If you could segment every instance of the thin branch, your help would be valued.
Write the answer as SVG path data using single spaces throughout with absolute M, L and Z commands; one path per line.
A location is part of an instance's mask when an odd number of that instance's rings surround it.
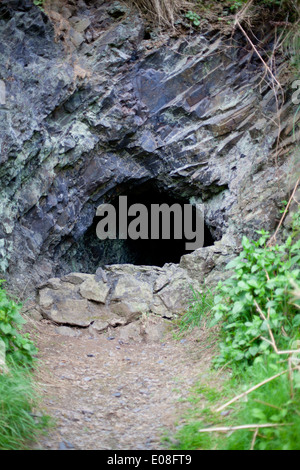
M 254 0 L 249 0 L 242 8 L 237 14 L 236 17 L 239 18 L 243 18 L 246 12 L 253 3 Z
M 287 369 L 267 379 L 252 387 L 246 391 L 239 395 L 235 397 L 220 407 L 215 410 L 217 413 L 223 411 L 225 408 L 239 400 L 264 385 L 287 373 L 289 372 L 289 369 Z M 292 368 L 292 370 L 296 370 L 299 369 L 299 366 L 297 367 Z
M 271 340 L 271 341 L 261 336 L 262 339 L 272 345 L 272 346 L 277 355 L 290 354 L 288 355 L 296 354 L 300 353 L 300 349 L 294 350 L 278 350 L 273 333 L 269 325 L 269 322 L 256 301 L 254 301 L 254 303 L 262 319 L 266 322 Z
M 299 177 L 296 183 L 291 196 L 286 207 L 284 212 L 282 216 L 275 232 L 267 244 L 267 246 L 272 246 L 270 245 L 274 242 L 272 241 L 276 241 L 276 236 L 279 230 L 288 211 L 290 205 L 293 199 L 297 189 L 300 182 L 300 177 Z
M 254 302 L 254 303 L 262 319 L 266 322 L 268 329 L 271 340 L 271 343 L 273 347 L 277 354 L 278 354 L 278 351 L 273 334 L 271 329 L 269 325 L 269 323 L 261 309 L 255 299 Z
M 258 434 L 259 428 L 257 427 L 254 432 L 251 444 L 251 446 L 250 450 L 254 450 L 254 448 L 256 440 Z
M 258 399 L 254 399 L 253 401 L 257 403 L 259 403 L 272 408 L 276 409 L 280 411 L 282 411 L 282 408 L 279 407 L 274 405 Z
M 290 384 L 290 392 L 291 398 L 293 401 L 294 397 L 294 389 L 293 378 L 292 361 L 292 353 L 289 357 L 288 361 L 289 371 L 288 376 Z
M 259 58 L 262 62 L 264 66 L 267 71 L 271 76 L 274 82 L 276 83 L 283 93 L 283 91 L 282 87 L 280 83 L 276 78 L 271 69 L 265 61 L 256 47 L 244 29 L 241 25 L 237 16 L 234 24 L 238 26 L 243 33 L 253 49 L 255 51 Z
M 206 428 L 201 429 L 197 432 L 203 433 L 206 432 L 210 433 L 211 432 L 225 432 L 238 430 L 249 429 L 258 429 L 275 427 L 286 426 L 291 426 L 295 423 L 286 423 L 276 424 L 272 423 L 267 423 L 265 424 L 252 424 L 242 425 L 230 427 L 226 427 Z

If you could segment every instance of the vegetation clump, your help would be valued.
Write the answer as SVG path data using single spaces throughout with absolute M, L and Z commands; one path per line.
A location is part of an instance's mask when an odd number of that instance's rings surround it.
M 255 357 L 262 354 L 268 354 L 272 346 L 269 331 L 271 330 L 278 348 L 287 349 L 299 334 L 300 318 L 299 305 L 293 302 L 293 286 L 300 278 L 300 239 L 293 244 L 293 237 L 289 236 L 285 243 L 281 245 L 267 246 L 267 240 L 270 234 L 261 230 L 259 240 L 255 242 L 243 237 L 242 243 L 243 249 L 238 257 L 228 264 L 227 269 L 235 270 L 232 276 L 223 283 L 219 284 L 217 290 L 219 294 L 215 296 L 213 311 L 215 315 L 213 323 L 222 320 L 223 324 L 223 340 L 221 344 L 221 353 L 216 362 L 220 365 L 238 361 L 246 365 L 252 362 Z
M 210 379 L 217 379 L 220 369 L 229 378 L 224 381 L 222 389 L 217 391 L 206 383 L 199 384 L 188 399 L 194 405 L 185 417 L 185 423 L 181 426 L 173 439 L 167 441 L 172 449 L 271 450 L 300 450 L 300 416 L 299 412 L 300 394 L 300 209 L 292 216 L 292 227 L 284 242 L 278 243 L 268 232 L 260 231 L 258 240 L 252 241 L 243 236 L 241 253 L 227 266 L 231 274 L 227 280 L 218 284 L 210 309 L 204 308 L 203 315 L 201 309 L 207 298 L 207 294 L 199 294 L 187 315 L 182 318 L 182 323 L 187 322 L 186 329 L 201 324 L 201 319 L 211 317 L 210 327 L 219 323 L 219 351 L 214 361 Z M 199 411 L 197 404 L 200 399 L 206 402 L 205 408 Z
M 4 281 L 0 281 L 0 341 L 4 342 L 7 358 L 11 360 L 18 365 L 32 365 L 37 349 L 27 333 L 22 334 L 20 330 L 25 322 L 20 313 L 21 306 L 17 304 L 13 300 L 9 298 L 5 290 L 2 286 Z
M 48 425 L 48 417 L 35 412 L 39 402 L 39 394 L 33 378 L 33 370 L 36 360 L 37 349 L 27 333 L 21 333 L 22 326 L 25 322 L 20 313 L 21 306 L 11 299 L 1 284 L 5 281 L 1 281 L 0 288 L 0 390 L 0 450 L 18 450 L 30 447 L 40 434 Z

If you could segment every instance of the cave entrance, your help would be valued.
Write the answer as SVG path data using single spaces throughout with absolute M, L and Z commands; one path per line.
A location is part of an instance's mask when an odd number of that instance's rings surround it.
M 186 250 L 186 242 L 192 242 L 184 237 L 184 228 L 183 231 L 183 239 L 175 239 L 173 228 L 170 233 L 170 239 L 138 239 L 134 240 L 129 238 L 125 239 L 118 239 L 119 227 L 117 224 L 117 239 L 112 239 L 100 240 L 97 236 L 96 229 L 101 217 L 95 216 L 92 224 L 78 243 L 76 249 L 76 255 L 73 251 L 73 267 L 76 261 L 76 269 L 85 272 L 95 272 L 97 268 L 105 265 L 118 264 L 151 265 L 161 267 L 166 263 L 179 263 L 181 256 L 191 252 Z M 119 194 L 127 197 L 127 206 L 129 207 L 135 204 L 141 204 L 147 208 L 150 215 L 151 213 L 151 205 L 156 204 L 166 204 L 170 207 L 174 204 L 178 204 L 183 208 L 183 204 L 189 204 L 188 200 L 175 197 L 163 191 L 158 190 L 153 184 L 147 183 L 123 192 Z M 204 231 L 204 246 L 208 246 L 213 245 L 214 241 L 209 229 L 205 224 Z M 119 196 L 109 202 L 115 207 L 117 217 L 116 220 L 119 221 Z M 128 217 L 128 224 L 135 217 Z M 171 212 L 171 229 L 173 225 L 172 220 L 173 215 Z M 150 234 L 151 221 L 149 218 L 149 232 Z M 193 220 L 193 229 L 195 229 L 195 220 Z M 196 214 L 196 208 L 192 209 Z

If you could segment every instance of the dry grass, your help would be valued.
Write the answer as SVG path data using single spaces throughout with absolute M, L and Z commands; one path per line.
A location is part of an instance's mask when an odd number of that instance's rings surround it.
M 180 13 L 180 11 L 185 10 L 191 9 L 196 4 L 185 0 L 131 0 L 134 5 L 140 10 L 148 15 L 152 19 L 156 20 L 160 26 L 170 27 L 174 28 L 174 26 L 176 15 Z

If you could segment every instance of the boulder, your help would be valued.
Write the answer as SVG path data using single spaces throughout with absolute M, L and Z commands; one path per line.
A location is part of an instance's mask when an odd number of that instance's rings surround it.
M 65 324 L 85 327 L 89 326 L 93 318 L 93 313 L 90 311 L 88 301 L 73 293 L 72 291 L 68 291 L 63 289 L 59 290 L 53 290 L 46 288 L 39 291 L 39 303 L 42 315 L 54 322 L 60 324 Z
M 83 298 L 104 304 L 106 303 L 107 296 L 109 292 L 110 288 L 104 282 L 100 281 L 96 281 L 95 277 L 91 277 L 82 283 L 79 288 L 79 292 L 80 294 Z
M 56 323 L 85 327 L 92 325 L 93 329 L 100 332 L 106 330 L 109 326 L 114 327 L 127 324 L 139 318 L 144 314 L 152 313 L 164 318 L 172 318 L 177 314 L 183 313 L 187 308 L 192 297 L 192 289 L 199 289 L 200 285 L 198 281 L 189 277 L 188 272 L 177 265 L 168 264 L 163 268 L 158 268 L 145 266 L 123 265 L 113 265 L 103 268 L 94 275 L 75 273 L 65 276 L 61 280 L 57 278 L 45 283 L 40 286 L 37 298 L 38 308 L 42 315 Z
M 141 314 L 149 311 L 153 295 L 151 285 L 150 285 L 144 281 L 140 281 L 133 276 L 126 275 L 120 276 L 114 289 L 110 301 L 110 308 L 112 312 L 131 321 L 139 317 Z

